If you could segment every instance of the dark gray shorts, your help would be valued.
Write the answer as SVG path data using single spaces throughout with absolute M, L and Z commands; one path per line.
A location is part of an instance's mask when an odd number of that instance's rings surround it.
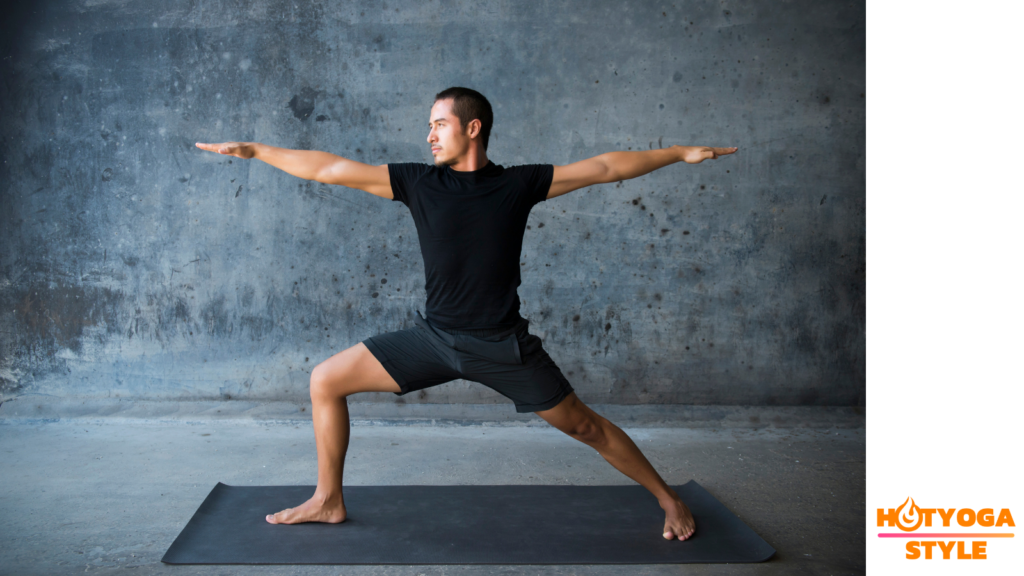
M 402 389 L 399 396 L 461 378 L 483 384 L 513 401 L 518 413 L 547 410 L 554 407 L 574 390 L 542 346 L 541 338 L 528 333 L 528 321 L 524 320 L 511 329 L 500 331 L 470 331 L 442 330 L 421 317 L 417 311 L 416 325 L 408 329 L 377 335 L 362 341 Z

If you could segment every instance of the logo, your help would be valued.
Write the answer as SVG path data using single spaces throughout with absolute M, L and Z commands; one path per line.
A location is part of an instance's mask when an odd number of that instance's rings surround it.
M 912 499 L 908 497 L 906 502 L 896 509 L 897 518 L 896 522 L 898 527 L 904 531 L 913 531 L 920 527 L 923 521 L 923 515 Z M 907 508 L 907 502 L 911 504 Z
M 1009 509 L 984 508 L 976 511 L 969 508 L 920 508 L 909 496 L 906 501 L 895 509 L 877 509 L 877 526 L 881 528 L 892 527 L 898 528 L 901 532 L 879 532 L 879 538 L 908 538 L 906 545 L 906 558 L 911 560 L 930 559 L 984 560 L 988 558 L 988 539 L 1013 538 L 1014 533 L 1002 531 L 1016 526 Z M 952 528 L 954 522 L 961 528 L 991 528 L 1000 530 L 968 532 L 945 531 L 941 532 L 917 532 L 919 528 L 941 527 Z

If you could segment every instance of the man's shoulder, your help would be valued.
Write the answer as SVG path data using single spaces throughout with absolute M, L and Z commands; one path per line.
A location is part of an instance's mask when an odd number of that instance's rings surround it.
M 518 172 L 527 172 L 536 170 L 540 168 L 544 168 L 553 167 L 553 165 L 549 163 L 525 163 L 523 164 L 512 165 L 505 167 L 505 170 L 513 171 Z
M 525 183 L 532 183 L 536 181 L 544 179 L 552 174 L 554 168 L 552 164 L 538 164 L 524 164 L 512 165 L 505 168 L 505 173 L 513 176 L 519 179 Z
M 414 181 L 438 169 L 435 165 L 418 162 L 408 162 L 404 163 L 390 163 L 386 164 L 389 174 L 392 178 L 397 177 L 402 180 L 409 181 Z
M 554 167 L 552 164 L 546 164 L 536 163 L 534 164 L 522 164 L 510 166 L 505 168 L 506 172 L 516 177 L 528 185 L 537 184 L 541 182 L 552 178 Z
M 402 169 L 411 170 L 426 171 L 434 169 L 434 170 L 438 169 L 437 165 L 420 162 L 392 162 L 385 164 L 391 169 Z

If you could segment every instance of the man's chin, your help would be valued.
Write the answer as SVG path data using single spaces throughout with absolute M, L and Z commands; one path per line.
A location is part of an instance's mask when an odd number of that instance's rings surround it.
M 439 167 L 443 167 L 451 165 L 452 163 L 454 163 L 449 160 L 442 159 L 435 157 L 434 161 L 435 165 Z

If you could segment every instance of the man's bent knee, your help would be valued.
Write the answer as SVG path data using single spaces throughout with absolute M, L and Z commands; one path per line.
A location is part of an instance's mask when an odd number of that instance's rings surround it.
M 316 400 L 334 398 L 344 395 L 341 389 L 341 385 L 347 374 L 336 370 L 332 371 L 327 362 L 317 365 L 310 374 L 310 393 L 311 399 Z
M 344 397 L 359 392 L 377 391 L 382 392 L 398 392 L 402 390 L 363 343 L 359 343 L 322 362 L 313 369 L 310 376 L 310 393 L 312 400 Z

